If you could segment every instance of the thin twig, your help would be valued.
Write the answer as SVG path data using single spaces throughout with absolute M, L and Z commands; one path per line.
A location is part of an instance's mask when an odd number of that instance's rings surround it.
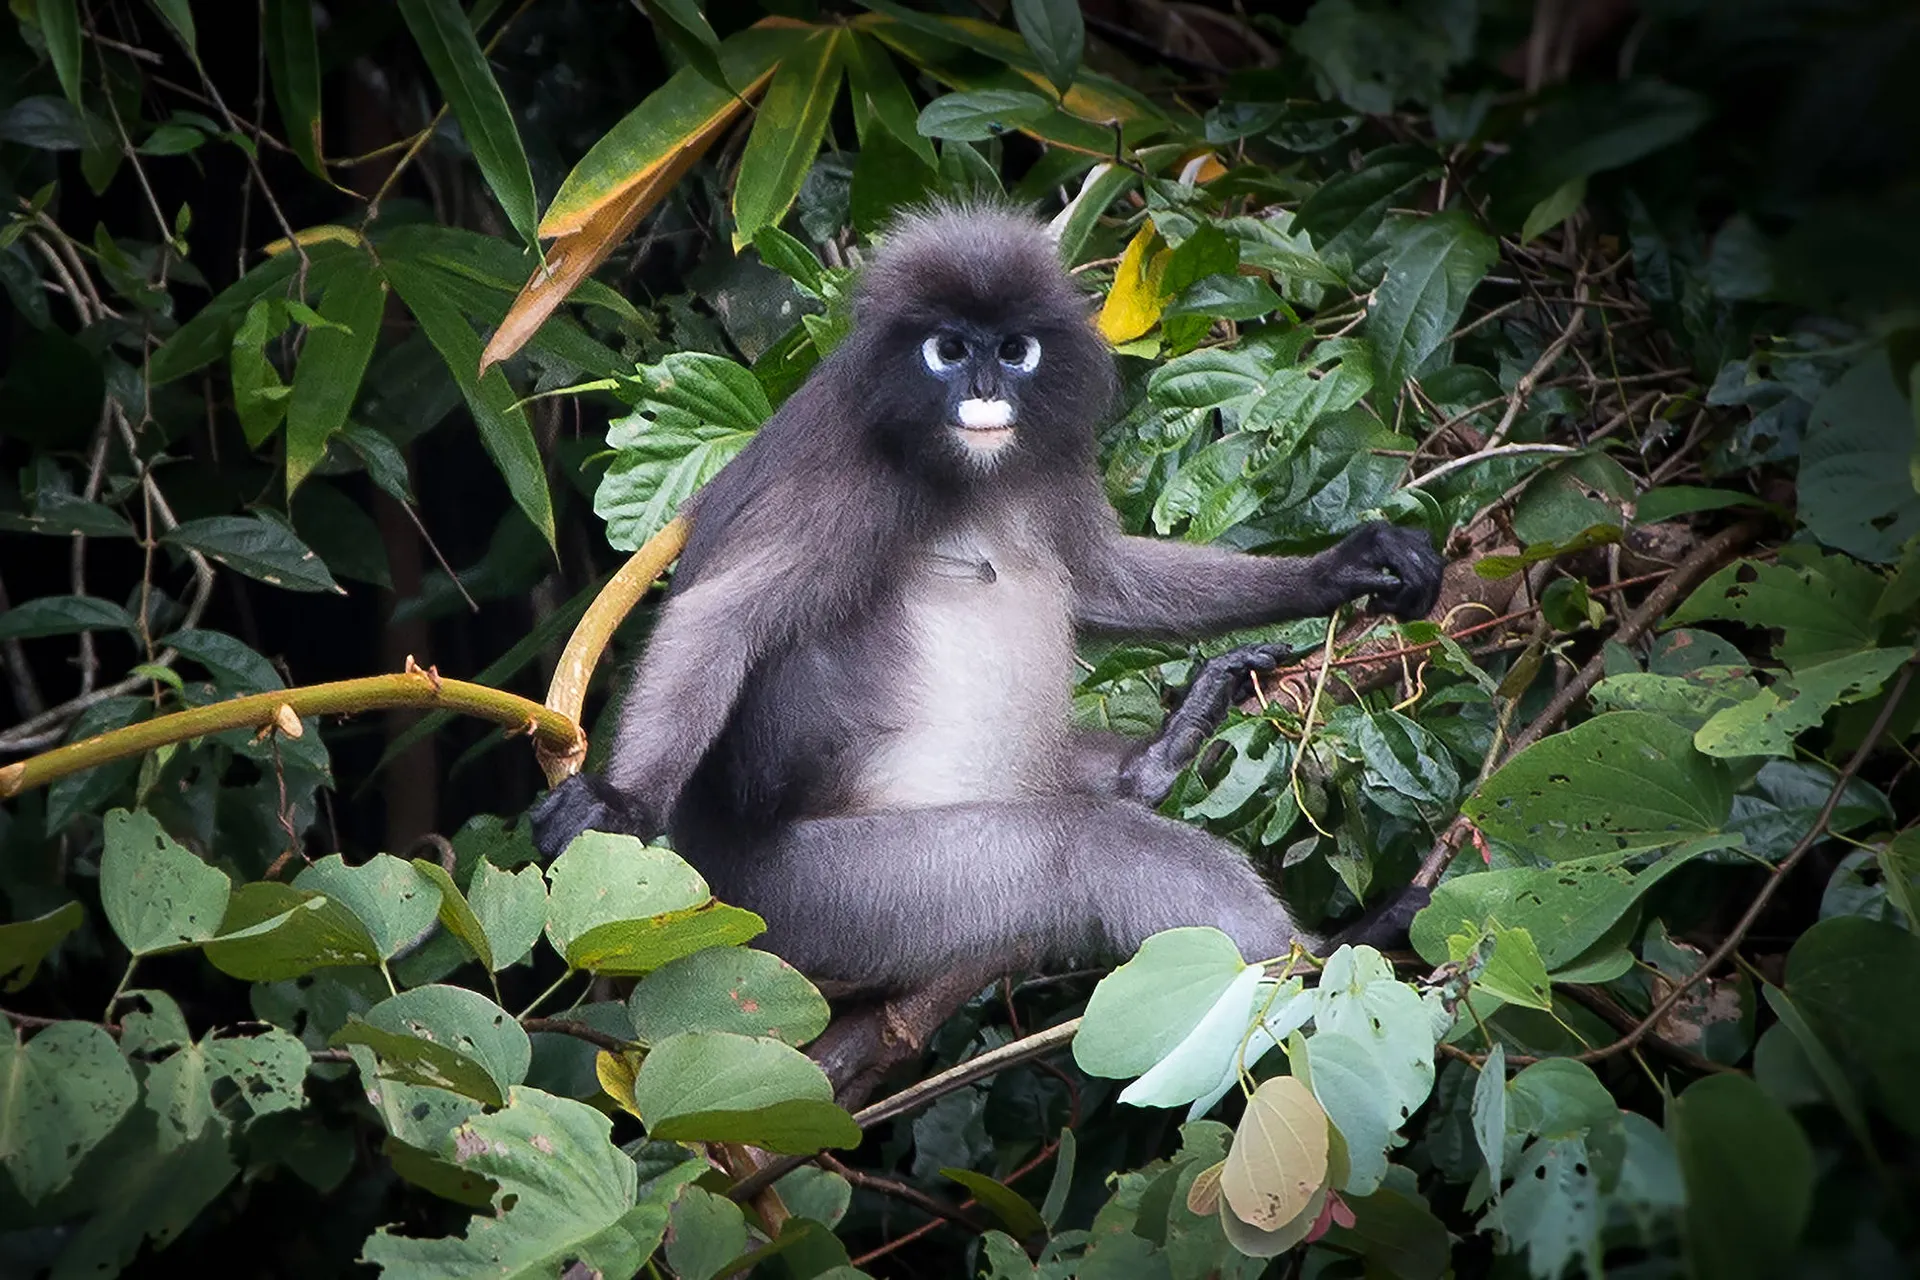
M 1564 328 L 1542 353 L 1538 360 L 1518 381 L 1507 399 L 1507 406 L 1502 417 L 1487 441 L 1489 446 L 1497 446 L 1503 442 L 1522 408 L 1533 392 L 1536 381 L 1547 372 L 1577 335 L 1585 317 L 1585 306 L 1588 288 L 1583 270 L 1576 274 L 1574 291 L 1575 305 Z
M 567 1035 L 594 1045 L 611 1053 L 619 1054 L 634 1048 L 631 1043 L 572 1019 L 537 1017 L 525 1017 L 520 1020 L 521 1028 L 530 1033 L 553 1033 Z
M 1523 443 L 1491 446 L 1465 456 L 1449 460 L 1427 472 L 1406 482 L 1406 488 L 1419 488 L 1460 470 L 1495 458 L 1533 454 L 1550 455 L 1569 455 L 1583 452 L 1582 447 L 1540 443 Z
M 818 1159 L 822 1166 L 846 1179 L 852 1186 L 876 1192 L 907 1203 L 936 1218 L 953 1224 L 975 1234 L 983 1234 L 987 1227 L 965 1211 L 904 1182 L 849 1167 L 831 1156 L 823 1153 Z

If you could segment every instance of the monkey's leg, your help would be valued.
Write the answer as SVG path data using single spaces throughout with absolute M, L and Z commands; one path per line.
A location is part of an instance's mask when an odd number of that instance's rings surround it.
M 1166 798 L 1182 770 L 1192 763 L 1204 743 L 1221 725 L 1230 706 L 1249 692 L 1251 672 L 1268 671 L 1293 658 L 1293 647 L 1279 643 L 1247 645 L 1207 660 L 1192 680 L 1179 705 L 1168 717 L 1159 736 L 1149 742 L 1132 744 L 1118 766 L 1112 793 L 1155 807 Z
M 760 852 L 744 857 L 694 859 L 722 899 L 758 912 L 769 923 L 763 944 L 814 978 L 876 991 L 910 991 L 957 972 L 993 977 L 1019 967 L 1127 956 L 1150 934 L 1171 927 L 1212 924 L 1231 935 L 1250 959 L 1284 953 L 1297 933 L 1284 910 L 1237 848 L 1193 827 L 1157 815 L 1133 801 L 1072 795 L 813 819 L 790 824 Z

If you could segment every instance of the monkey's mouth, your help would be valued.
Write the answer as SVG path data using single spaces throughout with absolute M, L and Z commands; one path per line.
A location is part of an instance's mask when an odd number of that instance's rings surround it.
M 954 428 L 963 444 L 973 453 L 994 453 L 1011 441 L 1014 433 L 1014 413 L 1012 404 L 1004 399 L 968 398 L 958 404 Z

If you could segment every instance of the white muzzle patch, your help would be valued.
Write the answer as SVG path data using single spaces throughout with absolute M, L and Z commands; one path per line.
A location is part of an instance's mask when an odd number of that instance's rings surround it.
M 999 451 L 1011 438 L 1014 413 L 1011 403 L 1003 399 L 967 398 L 957 405 L 958 436 L 968 449 L 977 454 L 989 454 Z

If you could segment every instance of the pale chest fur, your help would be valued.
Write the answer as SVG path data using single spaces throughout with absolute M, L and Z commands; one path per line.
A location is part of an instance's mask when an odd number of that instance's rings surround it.
M 892 674 L 898 711 L 866 756 L 859 789 L 865 808 L 913 808 L 1046 793 L 1058 788 L 1069 719 L 1074 650 L 1070 585 L 1064 567 L 1048 547 L 1015 531 L 974 529 L 949 539 L 923 560 L 904 586 L 899 617 L 905 663 Z

